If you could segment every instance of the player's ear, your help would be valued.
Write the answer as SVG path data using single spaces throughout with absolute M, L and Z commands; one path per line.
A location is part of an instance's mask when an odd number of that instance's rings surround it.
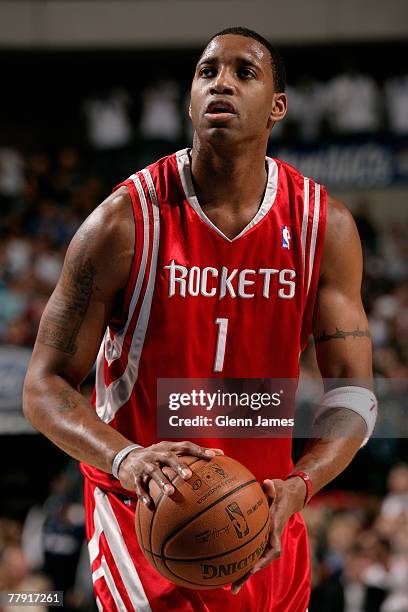
M 287 110 L 287 95 L 284 93 L 274 93 L 272 100 L 272 106 L 270 114 L 268 118 L 268 128 L 271 128 L 275 122 L 281 121 L 285 117 Z
M 191 112 L 191 102 L 189 105 L 188 115 L 189 114 L 190 119 L 192 119 Z

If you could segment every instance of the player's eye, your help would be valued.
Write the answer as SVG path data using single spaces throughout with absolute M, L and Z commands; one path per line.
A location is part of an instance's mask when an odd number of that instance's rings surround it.
M 206 66 L 203 66 L 199 71 L 199 76 L 206 78 L 210 77 L 214 75 L 214 69 L 210 67 Z
M 238 72 L 238 76 L 241 78 L 247 79 L 249 78 L 253 78 L 256 76 L 254 71 L 248 68 L 241 68 Z

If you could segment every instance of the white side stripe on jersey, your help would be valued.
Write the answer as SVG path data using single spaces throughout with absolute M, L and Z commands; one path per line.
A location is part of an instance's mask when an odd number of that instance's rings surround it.
M 88 546 L 90 561 L 91 566 L 95 560 L 99 554 L 99 542 L 102 531 L 102 524 L 96 520 L 96 508 L 94 511 L 94 533 L 92 537 L 88 542 Z
M 99 566 L 92 574 L 92 580 L 94 584 L 99 578 L 104 577 L 104 571 L 102 566 Z
M 309 271 L 307 287 L 307 293 L 309 290 L 313 269 L 315 250 L 319 223 L 320 205 L 320 185 L 315 182 L 315 188 L 314 207 L 312 227 L 310 248 L 309 257 Z
M 303 211 L 303 215 L 301 233 L 301 250 L 302 254 L 303 274 L 303 281 L 305 284 L 305 276 L 306 254 L 306 243 L 308 226 L 309 206 L 309 179 L 304 176 L 304 188 Z
M 105 580 L 108 587 L 110 591 L 111 595 L 115 602 L 118 608 L 118 610 L 122 611 L 127 612 L 127 610 L 122 598 L 118 590 L 117 586 L 104 556 L 102 556 L 101 561 L 101 567 L 103 568 Z
M 99 568 L 92 573 L 92 579 L 94 584 L 99 578 L 104 578 L 106 584 L 110 592 L 111 596 L 114 601 L 117 608 L 120 612 L 128 612 L 125 605 L 116 585 L 113 577 L 106 561 L 105 556 L 101 556 L 101 564 Z
M 98 597 L 96 597 L 96 604 L 99 612 L 103 612 L 103 607 Z
M 105 340 L 103 340 L 100 347 L 97 358 L 96 363 L 95 390 L 95 394 L 96 398 L 95 405 L 96 411 L 99 417 L 103 419 L 104 406 L 106 402 L 106 390 L 104 372 L 104 362 L 105 344 Z M 98 405 L 100 407 L 98 410 Z
M 107 496 L 103 491 L 96 487 L 94 493 L 95 504 L 94 515 L 94 521 L 95 529 L 100 529 L 104 534 L 117 569 L 120 575 L 128 595 L 135 609 L 139 612 L 151 612 L 151 608 L 137 572 L 126 545 L 114 512 Z M 112 590 L 109 580 L 113 578 L 107 565 L 102 558 L 101 565 L 104 572 L 104 576 L 114 598 L 115 590 Z M 117 609 L 126 611 L 125 607 Z M 116 589 L 117 596 L 119 594 Z
M 149 319 L 151 306 L 155 283 L 160 234 L 160 218 L 157 197 L 149 171 L 145 170 L 144 174 L 151 196 L 151 202 L 153 218 L 153 240 L 148 281 L 131 344 L 126 369 L 120 378 L 114 380 L 106 390 L 103 372 L 103 364 L 98 364 L 96 386 L 96 412 L 103 421 L 107 423 L 113 419 L 117 411 L 129 400 L 138 375 L 139 363 Z M 140 179 L 136 176 L 133 180 L 139 193 L 141 201 L 147 202 Z M 150 221 L 147 216 L 147 224 Z
M 142 284 L 145 275 L 147 259 L 149 247 L 149 222 L 148 209 L 145 194 L 139 179 L 133 174 L 130 178 L 134 183 L 138 192 L 143 216 L 143 247 L 141 260 L 137 278 L 134 290 L 129 307 L 128 317 L 125 325 L 123 329 L 119 330 L 115 336 L 114 341 L 112 341 L 108 329 L 105 334 L 105 356 L 109 365 L 116 359 L 120 357 L 122 351 L 124 339 L 128 330 L 137 302 L 139 298 Z

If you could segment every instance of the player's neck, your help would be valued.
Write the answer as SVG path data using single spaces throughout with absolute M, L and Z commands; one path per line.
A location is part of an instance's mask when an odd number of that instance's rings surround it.
M 233 154 L 228 154 L 223 150 L 216 150 L 210 146 L 203 146 L 195 141 L 191 152 L 193 180 L 197 195 L 201 205 L 215 205 L 219 203 L 226 203 L 235 209 L 245 208 L 256 199 L 260 204 L 266 185 L 267 175 L 264 150 L 258 146 L 253 152 L 249 147 L 241 152 L 235 148 Z

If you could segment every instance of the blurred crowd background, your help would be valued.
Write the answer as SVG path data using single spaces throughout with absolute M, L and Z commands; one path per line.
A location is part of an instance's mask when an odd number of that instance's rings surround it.
M 4 468 L 0 477 L 0 590 L 64 590 L 66 610 L 94 610 L 84 533 L 81 480 L 76 464 L 31 429 L 21 416 L 21 385 L 42 312 L 59 276 L 68 243 L 85 217 L 109 194 L 113 186 L 144 165 L 191 143 L 192 133 L 188 117 L 188 87 L 200 48 L 179 50 L 45 51 L 1 50 L 3 82 L 10 83 L 14 74 L 22 75 L 1 99 L 0 140 L 0 454 Z M 288 67 L 289 113 L 284 123 L 272 131 L 269 151 L 323 183 L 352 209 L 362 240 L 364 255 L 363 296 L 373 340 L 375 376 L 390 379 L 408 379 L 408 69 L 406 63 L 408 42 L 379 42 L 339 44 L 280 45 Z M 407 430 L 397 437 L 372 440 L 358 455 L 353 464 L 304 510 L 311 541 L 313 591 L 310 612 L 408 612 L 408 473 Z M 302 376 L 317 374 L 312 344 L 302 361 Z M 91 373 L 82 390 L 89 396 L 93 384 Z M 303 440 L 294 441 L 295 456 L 301 452 Z

